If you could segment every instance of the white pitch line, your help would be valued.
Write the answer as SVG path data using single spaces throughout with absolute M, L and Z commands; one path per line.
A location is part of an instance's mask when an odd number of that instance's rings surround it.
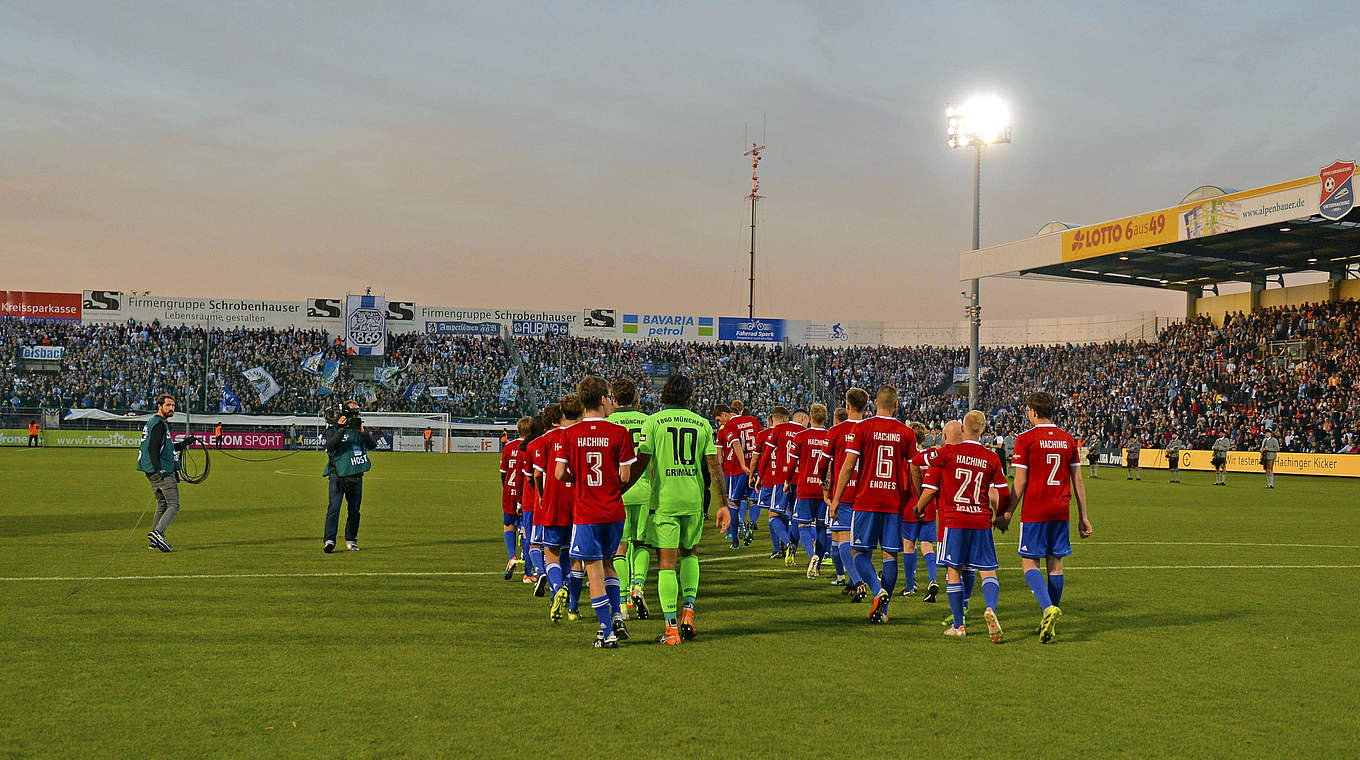
M 1192 570 L 1215 569 L 1258 569 L 1262 570 L 1281 569 L 1359 569 L 1360 564 L 1347 564 L 1343 565 L 1137 565 L 1115 566 L 1081 566 L 1065 565 L 1065 572 L 1124 570 Z M 792 572 L 792 569 L 782 568 L 751 568 L 726 570 L 722 572 L 753 574 Z M 1018 567 L 1001 567 L 1001 571 L 1019 572 L 1022 568 Z
M 91 580 L 111 581 L 226 579 L 328 578 L 333 577 L 448 577 L 501 575 L 502 571 L 360 571 L 354 572 L 273 573 L 131 575 L 88 578 L 77 576 L 0 577 L 0 582 L 66 582 Z M 1220 569 L 1282 570 L 1293 569 L 1360 569 L 1360 564 L 1347 564 L 1339 565 L 1318 564 L 1314 565 L 1133 565 L 1111 566 L 1067 566 L 1067 571 L 1150 570 L 1191 570 Z M 739 568 L 725 571 L 736 573 L 794 573 L 790 568 Z M 1005 571 L 1016 571 L 1021 568 L 1005 567 Z
M 1082 545 L 1138 545 L 1157 546 L 1161 545 L 1172 546 L 1235 546 L 1299 548 L 1321 548 L 1360 549 L 1360 545 L 1345 545 L 1262 542 L 1184 542 L 1159 541 L 1091 541 Z

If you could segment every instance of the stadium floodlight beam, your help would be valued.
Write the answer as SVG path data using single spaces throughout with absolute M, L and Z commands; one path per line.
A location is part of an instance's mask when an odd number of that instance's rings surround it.
M 980 163 L 981 151 L 984 146 L 1011 142 L 1010 112 L 1004 102 L 996 96 L 977 96 L 958 107 L 951 106 L 946 109 L 948 145 L 951 149 L 973 148 L 975 154 L 974 175 L 972 251 L 980 248 Z M 975 278 L 970 281 L 969 302 L 966 310 L 970 325 L 969 369 L 969 409 L 977 409 L 979 378 L 979 339 L 980 323 L 979 280 Z

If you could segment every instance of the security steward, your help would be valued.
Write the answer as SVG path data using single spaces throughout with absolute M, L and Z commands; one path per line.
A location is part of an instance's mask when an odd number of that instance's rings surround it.
M 39 447 L 39 427 L 36 421 L 30 421 L 28 428 L 28 447 Z
M 189 435 L 179 444 L 174 443 L 168 421 L 175 412 L 175 398 L 167 393 L 156 396 L 157 412 L 150 417 L 144 428 L 137 465 L 138 470 L 145 474 L 152 488 L 157 504 L 152 531 L 148 533 L 148 548 L 155 548 L 163 552 L 170 552 L 172 548 L 165 539 L 164 533 L 180 509 L 178 489 L 179 453 L 199 439 Z
M 348 401 L 338 410 L 338 415 L 322 434 L 328 459 L 322 476 L 329 476 L 329 504 L 324 527 L 323 552 L 328 553 L 334 552 L 341 503 L 343 499 L 348 505 L 345 535 L 348 551 L 358 551 L 357 536 L 360 523 L 360 506 L 362 498 L 362 477 L 372 467 L 367 452 L 376 448 L 376 441 L 363 425 L 357 402 Z
M 432 440 L 433 432 L 432 428 L 428 427 L 423 431 L 424 452 L 432 452 Z

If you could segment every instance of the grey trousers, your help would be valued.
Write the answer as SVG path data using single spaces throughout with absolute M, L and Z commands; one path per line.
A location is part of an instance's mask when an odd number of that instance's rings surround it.
M 154 473 L 145 473 L 151 485 L 157 504 L 157 508 L 152 529 L 163 534 L 177 514 L 180 509 L 180 504 L 177 483 L 177 476 L 174 472 L 163 476 Z

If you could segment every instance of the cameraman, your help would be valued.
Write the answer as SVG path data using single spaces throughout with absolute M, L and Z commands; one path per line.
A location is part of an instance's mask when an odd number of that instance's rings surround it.
M 323 552 L 332 553 L 335 547 L 340 508 L 342 499 L 348 503 L 345 537 L 349 551 L 358 551 L 357 534 L 359 529 L 363 474 L 372 467 L 366 451 L 376 449 L 376 441 L 363 425 L 357 402 L 348 401 L 338 410 L 338 415 L 324 431 L 323 439 L 328 459 L 323 475 L 329 475 L 329 504 L 324 527 Z
M 188 435 L 180 444 L 175 444 L 169 429 L 168 420 L 174 415 L 176 402 L 174 396 L 162 393 L 156 397 L 157 410 L 146 423 L 140 445 L 137 468 L 145 474 L 152 488 L 157 505 L 152 531 L 148 533 L 149 548 L 155 548 L 163 552 L 171 552 L 171 547 L 164 537 L 164 532 L 180 509 L 178 490 L 179 453 L 199 439 Z

